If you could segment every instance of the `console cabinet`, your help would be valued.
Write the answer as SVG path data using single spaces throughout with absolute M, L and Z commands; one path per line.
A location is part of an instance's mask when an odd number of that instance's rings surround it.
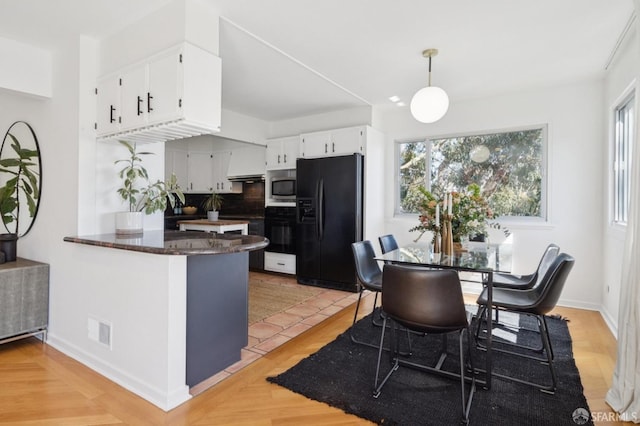
M 45 334 L 48 326 L 49 298 L 49 265 L 25 259 L 19 258 L 14 262 L 8 262 L 0 265 L 0 343 L 2 343 L 37 334 Z

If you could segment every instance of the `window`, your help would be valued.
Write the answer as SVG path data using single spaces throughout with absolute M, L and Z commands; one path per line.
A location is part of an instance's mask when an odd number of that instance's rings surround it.
M 507 217 L 511 216 L 537 218 L 546 218 L 545 181 L 546 125 L 537 127 L 496 133 L 438 138 L 398 143 L 398 178 L 399 186 L 396 212 L 404 213 L 417 213 L 418 187 L 422 184 L 434 194 L 443 194 L 450 191 L 463 191 L 472 183 L 479 185 L 482 193 L 494 212 L 494 216 Z
M 627 218 L 629 202 L 630 176 L 631 146 L 634 130 L 634 96 L 632 95 L 624 100 L 620 106 L 615 109 L 615 128 L 613 170 L 614 181 L 613 195 L 613 218 L 614 222 L 623 225 L 627 223 Z

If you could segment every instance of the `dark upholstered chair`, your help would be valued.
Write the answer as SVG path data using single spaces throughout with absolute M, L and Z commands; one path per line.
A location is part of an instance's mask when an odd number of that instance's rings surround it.
M 555 307 L 563 289 L 567 277 L 575 262 L 572 256 L 562 252 L 554 259 L 544 275 L 533 288 L 525 290 L 498 288 L 493 289 L 492 300 L 492 306 L 498 309 L 536 317 L 542 343 L 542 347 L 547 357 L 541 358 L 525 353 L 512 351 L 495 347 L 499 344 L 521 346 L 513 343 L 493 341 L 492 350 L 508 353 L 539 361 L 548 364 L 552 380 L 552 385 L 544 385 L 524 380 L 517 379 L 517 381 L 540 388 L 544 392 L 554 394 L 557 382 L 553 361 L 554 356 L 545 316 L 549 312 Z M 479 337 L 480 328 L 484 323 L 483 319 L 487 311 L 487 289 L 483 290 L 477 301 L 479 306 L 478 315 L 478 327 L 476 336 Z M 526 348 L 537 352 L 537 348 Z M 508 379 L 513 377 L 501 376 Z
M 353 320 L 353 325 L 357 320 L 361 300 L 364 290 L 368 290 L 375 293 L 373 312 L 375 313 L 375 309 L 380 291 L 381 292 L 382 272 L 375 258 L 375 253 L 372 245 L 370 241 L 361 241 L 352 243 L 352 247 L 357 275 L 358 288 L 359 292 L 356 308 Z M 351 329 L 351 340 L 356 343 L 377 348 L 377 345 L 359 340 L 353 335 L 353 326 Z M 375 315 L 372 315 L 373 322 Z
M 397 324 L 417 333 L 438 334 L 444 335 L 448 333 L 458 333 L 459 343 L 460 367 L 459 373 L 461 388 L 463 421 L 467 421 L 472 398 L 475 391 L 475 376 L 471 375 L 471 388 L 467 396 L 465 389 L 465 364 L 463 344 L 465 332 L 467 338 L 468 362 L 472 372 L 471 355 L 469 337 L 469 315 L 466 311 L 460 281 L 455 271 L 449 270 L 432 270 L 424 268 L 387 264 L 383 268 L 382 291 L 382 305 L 384 322 L 382 328 L 376 372 L 374 397 L 378 397 L 384 385 L 400 365 L 413 364 L 406 359 L 400 360 L 395 339 L 395 353 L 391 352 L 394 363 L 387 375 L 379 382 L 381 359 L 387 320 L 394 322 L 394 331 Z M 436 372 L 449 376 L 453 373 L 442 371 L 435 367 L 419 365 L 420 369 Z M 441 356 L 438 366 L 446 355 L 446 349 Z
M 394 236 L 390 234 L 382 236 L 379 237 L 379 241 L 382 253 L 384 254 L 391 251 L 398 249 L 399 247 L 396 240 Z
M 521 276 L 517 275 L 501 273 L 495 273 L 493 277 L 493 284 L 494 288 L 528 289 L 534 286 L 538 280 L 539 277 L 543 277 L 554 259 L 560 253 L 560 247 L 554 244 L 549 244 L 541 258 L 537 268 L 533 273 Z

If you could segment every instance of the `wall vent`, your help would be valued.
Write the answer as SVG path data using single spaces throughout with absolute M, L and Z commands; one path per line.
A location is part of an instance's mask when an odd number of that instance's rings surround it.
M 88 338 L 91 340 L 106 346 L 111 350 L 111 344 L 112 338 L 111 331 L 112 325 L 108 322 L 89 317 L 88 320 Z

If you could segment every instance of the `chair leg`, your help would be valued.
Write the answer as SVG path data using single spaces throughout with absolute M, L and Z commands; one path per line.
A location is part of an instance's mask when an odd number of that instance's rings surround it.
M 361 288 L 356 306 L 352 323 L 352 326 L 349 331 L 350 338 L 353 343 L 375 348 L 378 348 L 378 345 L 372 343 L 366 342 L 357 338 L 354 334 L 354 326 L 357 321 L 358 314 L 361 300 L 364 289 L 365 288 Z M 410 335 L 410 331 L 408 329 L 407 331 L 408 351 L 404 352 L 400 352 L 401 355 L 406 356 L 410 356 L 412 353 L 412 347 Z M 374 316 L 377 302 L 378 292 L 375 292 L 374 305 L 372 312 L 372 324 L 375 326 L 384 326 L 385 322 L 382 324 L 375 322 Z
M 473 362 L 471 355 L 471 347 L 470 332 L 469 328 L 460 330 L 459 335 L 459 343 L 460 365 L 461 392 L 462 400 L 462 406 L 463 422 L 468 425 L 469 419 L 469 414 L 473 397 L 476 389 L 476 385 Z M 466 333 L 467 347 L 467 361 L 469 364 L 469 370 L 471 373 L 471 383 L 468 397 L 466 397 L 465 386 L 465 365 L 464 346 L 463 341 Z
M 551 342 L 546 322 L 543 315 L 539 315 L 538 320 L 540 328 L 540 332 L 543 337 L 543 343 L 547 357 L 547 361 L 550 371 L 552 379 L 552 387 L 541 387 L 541 391 L 550 394 L 554 394 L 557 386 L 557 379 L 553 359 L 553 354 Z
M 383 350 L 384 340 L 384 336 L 386 329 L 387 318 L 385 315 L 383 322 L 383 326 L 381 332 L 380 344 L 379 346 L 377 363 L 375 379 L 374 384 L 374 388 L 373 397 L 378 398 L 380 394 L 382 388 L 392 374 L 393 372 L 397 370 L 399 366 L 397 350 L 396 346 L 396 353 L 392 354 L 392 358 L 393 364 L 390 370 L 378 385 L 379 380 L 379 376 L 381 359 Z M 393 347 L 394 342 L 392 342 Z

